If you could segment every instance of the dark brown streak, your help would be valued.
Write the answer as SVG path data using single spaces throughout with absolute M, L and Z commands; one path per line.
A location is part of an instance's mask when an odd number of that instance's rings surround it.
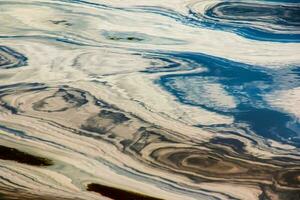
M 158 198 L 148 196 L 130 191 L 128 191 L 120 189 L 102 185 L 94 183 L 92 183 L 87 186 L 87 190 L 90 191 L 96 192 L 104 196 L 111 198 L 115 200 L 163 200 Z
M 15 161 L 20 163 L 25 164 L 36 166 L 48 166 L 53 165 L 53 162 L 51 160 L 44 158 L 32 155 L 18 150 L 14 148 L 4 146 L 0 145 L 0 159 L 5 160 L 10 160 Z

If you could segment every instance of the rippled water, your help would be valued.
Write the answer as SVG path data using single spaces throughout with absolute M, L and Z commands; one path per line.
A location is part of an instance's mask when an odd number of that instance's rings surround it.
M 37 0 L 19 1 L 9 0 L 0 2 L 0 199 L 115 199 L 119 200 L 146 199 L 185 200 L 224 199 L 295 200 L 300 198 L 300 2 L 296 0 L 237 1 L 193 0 L 114 1 L 102 0 Z

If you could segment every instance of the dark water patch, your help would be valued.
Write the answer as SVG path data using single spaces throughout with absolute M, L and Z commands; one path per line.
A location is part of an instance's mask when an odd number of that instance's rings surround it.
M 98 124 L 94 124 L 93 122 L 96 122 L 91 119 L 88 119 L 85 124 L 81 125 L 81 129 L 91 132 L 97 133 L 102 135 L 107 133 L 108 129 L 107 131 L 107 127 L 102 126 Z
M 147 36 L 146 34 L 137 33 L 133 32 L 104 32 L 102 33 L 105 38 L 109 40 L 124 42 L 140 42 L 145 40 Z
M 81 126 L 82 129 L 85 130 L 92 132 L 101 134 L 105 134 L 111 129 L 117 125 L 118 125 L 130 120 L 131 119 L 124 114 L 120 112 L 118 112 L 107 110 L 101 110 L 99 114 L 95 116 L 93 116 L 87 119 Z
M 287 170 L 279 173 L 277 177 L 276 176 L 278 184 L 282 186 L 286 186 L 291 187 L 298 188 L 300 193 L 300 169 L 297 169 L 293 170 Z
M 71 25 L 74 25 L 66 20 L 51 20 L 49 21 L 56 25 L 73 26 Z
M 24 164 L 36 166 L 49 166 L 53 165 L 53 162 L 51 160 L 44 158 L 32 155 L 18 150 L 14 148 L 8 147 L 1 145 L 0 146 L 0 159 L 5 160 L 9 160 L 18 162 Z
M 107 39 L 117 41 L 131 41 L 136 42 L 143 41 L 143 39 L 135 37 L 118 37 L 111 36 L 107 37 Z
M 33 104 L 33 109 L 37 111 L 48 112 L 62 112 L 72 108 L 78 107 L 82 106 L 88 102 L 86 98 L 85 93 L 79 90 L 64 88 L 59 88 L 57 92 L 34 103 Z
M 0 107 L 1 106 L 6 109 L 8 110 L 13 114 L 17 114 L 18 113 L 18 109 L 14 107 L 9 105 L 10 104 L 4 103 L 0 103 Z
M 148 196 L 130 191 L 128 191 L 120 189 L 102 185 L 94 183 L 92 183 L 87 186 L 87 190 L 90 191 L 96 192 L 106 197 L 111 198 L 115 200 L 163 200 L 158 198 Z
M 5 46 L 0 46 L 0 69 L 7 69 L 19 67 L 24 66 L 27 64 L 27 58 L 21 54 L 17 52 L 12 49 Z
M 239 153 L 243 153 L 244 152 L 245 144 L 237 139 L 229 138 L 223 138 L 218 137 L 211 139 L 209 142 L 213 144 L 219 144 L 224 146 L 228 146 L 235 150 L 235 151 Z
M 117 112 L 113 112 L 108 110 L 101 110 L 99 114 L 98 113 L 99 117 L 112 120 L 114 124 L 115 123 L 117 124 L 122 123 L 128 121 L 129 119 L 125 114 Z
M 158 37 L 154 35 L 144 34 L 146 33 L 134 32 L 113 32 L 103 31 L 102 34 L 106 39 L 114 41 L 123 42 L 141 43 L 145 44 L 160 45 L 171 45 L 182 44 L 186 43 L 185 41 L 181 40 L 177 40 L 172 38 L 164 37 Z
M 259 200 L 271 200 L 275 198 L 275 199 L 284 200 L 299 200 L 300 198 L 300 190 L 298 189 L 286 189 L 288 190 L 278 188 L 275 186 L 262 186 L 262 193 L 260 196 Z

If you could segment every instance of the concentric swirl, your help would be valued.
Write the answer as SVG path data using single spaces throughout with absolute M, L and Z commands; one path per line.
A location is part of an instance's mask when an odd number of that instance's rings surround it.
M 288 42 L 300 42 L 300 4 L 282 4 L 279 2 L 274 3 L 246 1 L 241 2 L 239 1 L 226 1 L 207 6 L 204 6 L 202 2 L 198 2 L 191 7 L 191 14 L 198 18 L 204 26 L 227 31 L 234 32 L 245 37 L 258 40 Z

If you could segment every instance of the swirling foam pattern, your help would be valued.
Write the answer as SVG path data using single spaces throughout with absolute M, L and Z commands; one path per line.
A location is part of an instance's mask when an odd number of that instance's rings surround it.
M 192 0 L 127 1 L 91 0 L 31 0 L 25 1 L 9 0 L 0 2 L 0 199 L 41 200 L 63 199 L 94 200 L 98 199 L 133 200 L 217 200 L 221 199 L 266 200 L 300 200 L 300 43 L 299 2 L 292 0 L 242 1 Z
M 242 2 L 240 1 L 229 1 L 221 2 L 221 1 L 213 5 L 208 6 L 210 7 L 205 7 L 205 10 L 198 10 L 197 4 L 193 5 L 190 12 L 192 15 L 199 19 L 201 24 L 206 27 L 210 27 L 216 29 L 231 31 L 251 39 L 269 41 L 294 42 L 300 42 L 300 6 L 294 3 L 280 2 L 273 3 L 275 2 L 249 1 Z M 199 3 L 201 9 L 202 3 Z

